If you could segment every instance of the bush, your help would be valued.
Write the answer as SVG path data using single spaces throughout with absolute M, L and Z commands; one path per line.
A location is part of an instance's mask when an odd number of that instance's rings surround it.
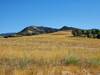
M 72 32 L 73 36 L 84 37 L 92 38 L 96 38 L 100 39 L 100 30 L 96 29 L 86 30 L 81 30 L 77 29 L 79 30 L 73 30 Z
M 76 29 L 78 30 L 73 30 L 72 33 L 74 36 L 81 36 L 82 34 L 82 30 Z

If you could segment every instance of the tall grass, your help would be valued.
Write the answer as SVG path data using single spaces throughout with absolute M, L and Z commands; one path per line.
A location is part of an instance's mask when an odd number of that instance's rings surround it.
M 71 75 L 73 72 L 74 74 L 75 75 L 86 75 L 85 73 L 91 73 L 94 75 L 98 74 L 100 71 L 100 40 L 96 39 L 83 38 L 79 38 L 71 37 L 71 36 L 70 32 L 58 32 L 56 33 L 50 34 L 46 34 L 34 36 L 29 36 L 13 38 L 0 38 L 0 75 L 35 75 L 39 73 L 43 73 L 43 75 L 62 75 L 63 72 L 68 73 L 68 75 Z M 84 70 L 85 68 L 85 72 Z M 72 73 L 69 73 L 70 72 Z

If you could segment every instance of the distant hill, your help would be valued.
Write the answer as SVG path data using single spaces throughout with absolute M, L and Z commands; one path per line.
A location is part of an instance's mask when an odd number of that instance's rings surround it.
M 8 38 L 9 37 L 16 37 L 18 35 L 15 33 L 2 33 L 1 35 L 0 33 L 0 37 Z
M 17 34 L 22 35 L 35 35 L 39 34 L 50 33 L 59 31 L 59 29 L 52 28 L 48 27 L 38 26 L 30 26 L 23 29 L 23 30 L 17 33 Z
M 6 38 L 9 37 L 13 37 L 26 36 L 36 35 L 40 34 L 51 33 L 59 31 L 63 31 L 74 30 L 79 29 L 77 28 L 72 27 L 64 26 L 61 28 L 60 29 L 48 27 L 40 26 L 29 26 L 16 33 L 8 33 L 0 34 L 0 36 L 2 36 Z
M 0 34 L 0 36 L 8 36 L 16 34 L 17 33 L 4 33 Z
M 39 26 L 30 26 L 25 28 L 21 31 L 17 33 L 20 35 L 34 35 L 46 33 L 51 33 L 59 31 L 63 31 L 74 30 L 79 29 L 77 28 L 64 26 L 63 27 L 59 29 L 47 27 Z
M 73 30 L 77 30 L 79 28 L 70 27 L 66 26 L 62 26 L 64 27 L 60 28 L 60 31 L 64 31 Z

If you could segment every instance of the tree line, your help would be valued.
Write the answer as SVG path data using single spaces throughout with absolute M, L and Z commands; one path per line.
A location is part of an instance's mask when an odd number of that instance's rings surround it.
M 100 30 L 98 29 L 92 29 L 88 30 L 76 29 L 77 30 L 72 30 L 72 32 L 73 36 L 78 37 L 85 37 L 92 38 L 96 38 L 100 39 Z

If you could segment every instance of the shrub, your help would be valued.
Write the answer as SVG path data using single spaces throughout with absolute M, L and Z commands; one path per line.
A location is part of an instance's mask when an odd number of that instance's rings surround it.
M 78 29 L 77 30 L 73 30 L 72 33 L 74 36 L 81 36 L 82 35 L 82 31 Z
M 86 30 L 81 30 L 77 29 L 79 30 L 73 30 L 72 32 L 73 36 L 83 37 L 94 38 L 98 38 L 99 40 L 100 36 L 100 30 L 96 29 Z

